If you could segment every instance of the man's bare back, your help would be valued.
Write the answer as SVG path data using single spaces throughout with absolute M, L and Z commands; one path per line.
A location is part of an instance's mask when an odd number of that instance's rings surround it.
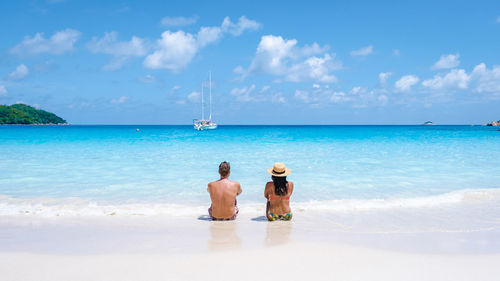
M 229 163 L 223 161 L 219 168 L 219 172 L 221 176 L 219 180 L 209 183 L 207 190 L 210 194 L 212 204 L 209 210 L 210 216 L 214 219 L 234 219 L 237 213 L 236 204 L 236 198 L 242 191 L 241 187 L 239 183 L 228 179 L 230 172 Z

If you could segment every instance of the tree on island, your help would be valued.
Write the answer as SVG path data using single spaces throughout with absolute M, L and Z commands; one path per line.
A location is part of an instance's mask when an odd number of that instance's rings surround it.
M 68 123 L 64 119 L 52 113 L 39 109 L 33 107 L 25 104 L 14 104 L 9 106 L 5 105 L 0 105 L 0 124 L 63 124 Z

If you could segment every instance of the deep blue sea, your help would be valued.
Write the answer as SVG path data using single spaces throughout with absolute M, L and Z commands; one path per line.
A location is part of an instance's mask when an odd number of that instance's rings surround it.
M 287 179 L 295 183 L 295 192 L 291 200 L 298 203 L 342 201 L 351 202 L 372 202 L 377 199 L 386 202 L 413 202 L 417 199 L 428 198 L 448 200 L 457 194 L 474 190 L 500 189 L 500 131 L 494 127 L 472 126 L 223 126 L 211 131 L 196 131 L 190 126 L 0 126 L 0 214 L 29 209 L 32 213 L 55 204 L 59 208 L 72 208 L 70 204 L 80 204 L 77 212 L 82 212 L 82 206 L 117 205 L 137 206 L 171 204 L 204 206 L 210 203 L 206 188 L 208 182 L 218 179 L 218 166 L 221 161 L 229 161 L 232 169 L 230 178 L 241 183 L 243 190 L 238 202 L 251 204 L 264 202 L 263 193 L 265 183 L 271 179 L 265 170 L 277 162 L 284 162 L 293 172 Z

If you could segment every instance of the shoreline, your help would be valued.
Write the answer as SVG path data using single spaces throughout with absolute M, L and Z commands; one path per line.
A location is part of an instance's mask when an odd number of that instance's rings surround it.
M 342 232 L 320 218 L 300 216 L 290 222 L 268 222 L 264 219 L 242 216 L 235 221 L 215 222 L 199 218 L 134 218 L 118 219 L 114 218 L 86 219 L 69 219 L 27 220 L 21 225 L 0 220 L 0 228 L 4 231 L 0 236 L 0 270 L 4 279 L 12 281 L 23 280 L 57 281 L 76 280 L 222 280 L 252 280 L 275 277 L 297 280 L 323 279 L 352 280 L 496 280 L 500 270 L 500 229 L 468 233 L 437 232 L 415 233 L 368 233 Z
M 276 278 L 295 280 L 327 279 L 352 280 L 496 280 L 500 271 L 500 205 L 494 189 L 493 193 L 473 192 L 451 197 L 452 203 L 436 204 L 436 197 L 421 205 L 418 200 L 403 208 L 396 203 L 388 208 L 325 210 L 321 208 L 305 209 L 292 205 L 293 221 L 268 222 L 263 213 L 265 204 L 243 207 L 236 221 L 212 221 L 208 218 L 205 207 L 175 215 L 135 215 L 73 216 L 61 212 L 52 216 L 28 215 L 0 215 L 0 271 L 5 280 L 73 281 L 106 280 L 116 281 L 139 280 L 250 280 Z M 36 200 L 25 205 L 41 208 Z
M 205 214 L 210 204 L 208 199 L 201 201 L 164 201 L 158 200 L 152 201 L 148 198 L 132 200 L 110 200 L 75 197 L 20 197 L 5 195 L 0 195 L 0 217 L 34 217 L 46 218 L 55 217 L 107 217 L 111 216 L 122 217 L 135 217 L 139 216 L 146 217 L 195 217 Z M 362 212 L 377 212 L 393 210 L 398 212 L 410 209 L 441 208 L 481 208 L 485 209 L 489 206 L 500 205 L 500 188 L 483 188 L 481 189 L 461 189 L 442 193 L 426 195 L 415 195 L 411 197 L 401 197 L 397 196 L 391 197 L 356 198 L 313 200 L 294 200 L 291 205 L 295 212 L 304 213 L 315 212 L 327 215 L 354 214 Z M 240 199 L 238 205 L 242 214 L 258 216 L 265 212 L 265 201 L 249 201 Z
M 205 212 L 175 216 L 102 216 L 98 217 L 58 216 L 49 217 L 33 216 L 0 216 L 0 252 L 28 252 L 44 254 L 69 254 L 142 253 L 155 254 L 204 253 L 223 247 L 246 249 L 258 249 L 278 244 L 317 242 L 327 244 L 350 244 L 356 246 L 416 254 L 420 253 L 431 254 L 466 255 L 500 254 L 500 219 L 497 202 L 476 205 L 428 207 L 423 209 L 414 208 L 345 212 L 303 211 L 294 208 L 294 219 L 290 222 L 268 222 L 263 212 L 241 212 L 236 220 L 224 222 L 211 221 Z

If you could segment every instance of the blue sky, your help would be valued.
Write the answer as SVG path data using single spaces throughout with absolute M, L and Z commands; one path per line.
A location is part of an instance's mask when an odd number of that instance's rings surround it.
M 346 4 L 327 1 L 186 1 L 97 1 L 51 0 L 47 1 L 3 1 L 0 5 L 0 104 L 27 103 L 56 113 L 74 124 L 190 124 L 192 119 L 200 117 L 200 90 L 202 81 L 208 81 L 208 71 L 212 71 L 216 121 L 222 124 L 417 124 L 429 120 L 442 124 L 478 124 L 500 119 L 500 3 L 495 1 L 415 1 L 409 4 L 404 1 L 350 1 Z

